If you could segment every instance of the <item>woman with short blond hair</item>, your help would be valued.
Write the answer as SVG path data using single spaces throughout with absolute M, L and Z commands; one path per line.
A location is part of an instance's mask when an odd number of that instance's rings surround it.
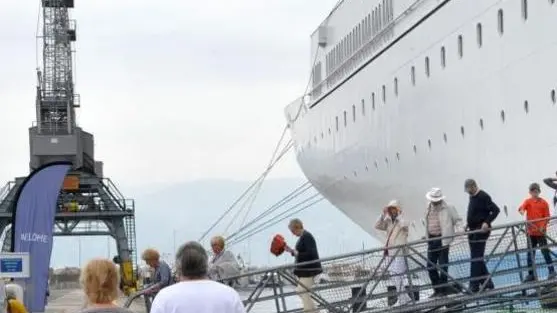
M 118 307 L 115 303 L 118 297 L 119 277 L 115 264 L 109 260 L 105 259 L 95 259 L 88 262 L 86 266 L 82 270 L 80 280 L 82 287 L 87 299 L 87 307 L 82 313 L 130 313 L 133 312 L 124 308 Z

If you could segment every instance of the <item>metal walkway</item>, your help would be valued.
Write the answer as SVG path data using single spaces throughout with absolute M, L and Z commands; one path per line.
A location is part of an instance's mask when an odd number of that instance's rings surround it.
M 427 240 L 416 241 L 405 246 L 393 247 L 388 253 L 391 257 L 385 256 L 385 249 L 381 248 L 322 259 L 324 273 L 317 278 L 317 282 L 310 293 L 320 312 L 495 312 L 557 312 L 550 307 L 557 307 L 557 279 L 548 280 L 547 265 L 538 250 L 533 267 L 537 273 L 537 280 L 526 283 L 521 283 L 528 273 L 527 262 L 528 242 L 526 234 L 526 222 L 494 227 L 487 242 L 485 260 L 492 279 L 495 285 L 494 289 L 487 290 L 481 285 L 479 293 L 473 293 L 468 289 L 471 261 L 467 236 L 478 232 L 461 233 L 456 235 L 450 247 L 450 258 L 447 285 L 454 289 L 454 294 L 438 298 L 428 298 L 433 292 L 428 273 L 428 267 L 440 268 L 427 260 Z M 248 277 L 262 277 L 257 286 L 243 286 L 238 289 L 244 296 L 244 302 L 248 312 L 302 312 L 301 303 L 294 287 L 298 280 L 292 275 L 293 265 L 289 265 L 241 275 L 230 279 L 238 281 L 246 281 Z M 393 256 L 403 257 L 408 269 L 403 275 L 406 288 L 404 292 L 411 296 L 411 303 L 404 305 L 395 304 L 402 291 L 393 290 L 395 276 L 388 270 Z M 557 244 L 557 218 L 552 218 L 546 235 L 549 249 L 554 249 Z M 557 259 L 557 254 L 551 250 L 552 259 Z

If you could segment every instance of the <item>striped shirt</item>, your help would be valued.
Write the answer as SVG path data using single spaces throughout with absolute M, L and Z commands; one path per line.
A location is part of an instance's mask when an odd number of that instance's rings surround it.
M 428 221 L 428 234 L 431 235 L 437 236 L 442 234 L 441 226 L 440 221 L 439 214 L 441 206 L 437 206 L 431 205 L 429 209 L 427 217 Z

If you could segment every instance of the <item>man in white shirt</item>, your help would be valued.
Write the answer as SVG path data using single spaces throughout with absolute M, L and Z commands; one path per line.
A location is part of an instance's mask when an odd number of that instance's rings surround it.
M 180 282 L 163 289 L 157 294 L 153 302 L 150 313 L 247 313 L 239 295 L 235 290 L 228 286 L 208 279 L 208 257 L 204 248 L 198 242 L 188 242 L 179 248 L 176 259 L 177 266 L 180 276 Z

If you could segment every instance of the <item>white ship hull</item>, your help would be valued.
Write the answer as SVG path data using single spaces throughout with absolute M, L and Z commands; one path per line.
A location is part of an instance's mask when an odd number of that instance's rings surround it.
M 286 108 L 298 161 L 307 178 L 328 200 L 374 237 L 380 235 L 372 228 L 385 203 L 392 199 L 400 199 L 406 219 L 412 222 L 411 235 L 414 239 L 424 235 L 423 219 L 426 205 L 425 193 L 432 187 L 440 187 L 465 220 L 468 199 L 463 186 L 465 178 L 474 178 L 502 209 L 496 224 L 515 221 L 521 218 L 516 209 L 527 195 L 528 184 L 552 175 L 557 169 L 557 106 L 555 96 L 557 85 L 557 3 L 551 0 L 481 0 L 367 1 L 345 0 L 313 36 L 313 55 L 323 64 L 308 104 L 296 101 Z M 379 3 L 387 7 L 385 22 L 374 38 L 364 33 L 359 49 L 353 49 L 341 64 L 331 64 L 326 54 Z M 552 190 L 544 188 L 544 196 L 552 197 Z M 316 48 L 319 40 L 326 41 L 326 45 Z M 376 41 L 365 46 L 367 39 Z M 444 66 L 442 58 L 443 48 L 445 52 Z

